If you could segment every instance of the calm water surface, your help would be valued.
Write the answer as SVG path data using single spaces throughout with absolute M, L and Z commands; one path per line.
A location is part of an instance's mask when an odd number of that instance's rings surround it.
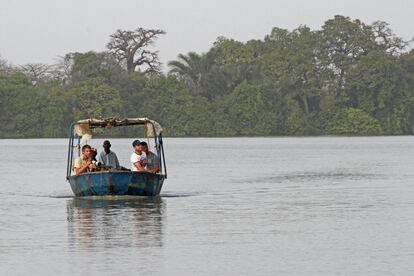
M 287 138 L 165 139 L 168 175 L 160 198 L 152 199 L 128 197 L 74 198 L 65 177 L 67 140 L 61 139 L 23 140 L 0 140 L 0 275 L 414 275 L 414 139 L 410 137 L 340 138 Z M 112 145 L 121 162 L 126 167 L 130 152 L 130 139 L 112 139 Z M 99 148 L 103 140 L 94 140 L 92 145 Z

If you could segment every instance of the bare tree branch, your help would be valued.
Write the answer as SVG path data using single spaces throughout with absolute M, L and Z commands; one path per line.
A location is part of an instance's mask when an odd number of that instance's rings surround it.
M 394 32 L 390 29 L 389 24 L 383 21 L 375 21 L 372 25 L 372 27 L 375 37 L 376 42 L 381 46 L 388 52 L 393 55 L 401 53 L 405 49 L 410 45 L 412 41 L 405 41 L 400 37 L 394 34 Z
M 73 53 L 69 53 L 64 56 L 59 56 L 55 64 L 50 67 L 50 72 L 49 70 L 52 79 L 56 81 L 57 81 L 63 85 L 68 84 L 70 81 L 70 77 L 73 65 L 73 58 L 74 54 Z
M 151 51 L 146 48 L 154 43 L 155 39 L 157 39 L 159 35 L 165 34 L 165 31 L 158 29 L 150 29 L 138 28 L 134 31 L 118 30 L 110 36 L 110 40 L 107 45 L 107 47 L 110 51 L 121 64 L 125 62 L 128 72 L 134 72 L 137 67 L 145 64 L 147 67 L 146 71 L 153 72 L 157 72 L 160 70 L 161 64 L 159 60 L 157 51 Z
M 38 63 L 34 63 L 32 64 L 28 64 L 21 66 L 20 65 L 20 69 L 32 82 L 33 83 L 37 83 L 40 81 L 44 81 L 50 78 L 51 74 L 50 73 L 51 66 L 46 64 Z

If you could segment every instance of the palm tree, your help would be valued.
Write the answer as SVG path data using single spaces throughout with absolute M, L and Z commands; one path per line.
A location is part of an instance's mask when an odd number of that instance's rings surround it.
M 184 81 L 189 87 L 195 95 L 203 95 L 203 87 L 212 68 L 214 61 L 208 54 L 204 54 L 200 55 L 194 52 L 190 52 L 186 55 L 180 54 L 178 56 L 178 60 L 169 62 L 167 66 L 171 67 L 170 74 L 174 74 Z

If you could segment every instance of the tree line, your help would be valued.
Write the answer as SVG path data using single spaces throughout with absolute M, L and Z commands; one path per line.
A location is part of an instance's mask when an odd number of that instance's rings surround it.
M 314 30 L 302 25 L 291 31 L 275 27 L 262 39 L 254 39 L 244 42 L 220 36 L 207 52 L 180 54 L 177 59 L 168 63 L 168 72 L 162 71 L 157 51 L 149 50 L 158 37 L 166 33 L 162 30 L 138 28 L 132 31 L 118 30 L 110 36 L 106 52 L 67 53 L 57 64 L 30 64 L 15 66 L 0 58 L 0 138 L 25 137 L 66 137 L 69 125 L 75 120 L 93 117 L 130 117 L 145 116 L 155 119 L 163 125 L 167 136 L 258 136 L 281 135 L 405 135 L 413 133 L 414 121 L 414 51 L 410 47 L 410 41 L 405 41 L 394 33 L 386 22 L 379 21 L 369 24 L 340 15 L 326 21 L 320 29 Z M 112 135 L 133 135 L 129 129 L 115 130 Z

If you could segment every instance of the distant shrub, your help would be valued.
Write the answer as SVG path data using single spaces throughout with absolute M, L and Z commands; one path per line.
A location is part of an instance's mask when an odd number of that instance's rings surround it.
M 328 124 L 328 133 L 338 135 L 379 135 L 383 133 L 383 132 L 379 123 L 375 118 L 373 118 L 363 111 L 359 109 L 353 108 L 349 108 L 341 110 L 335 114 Z

